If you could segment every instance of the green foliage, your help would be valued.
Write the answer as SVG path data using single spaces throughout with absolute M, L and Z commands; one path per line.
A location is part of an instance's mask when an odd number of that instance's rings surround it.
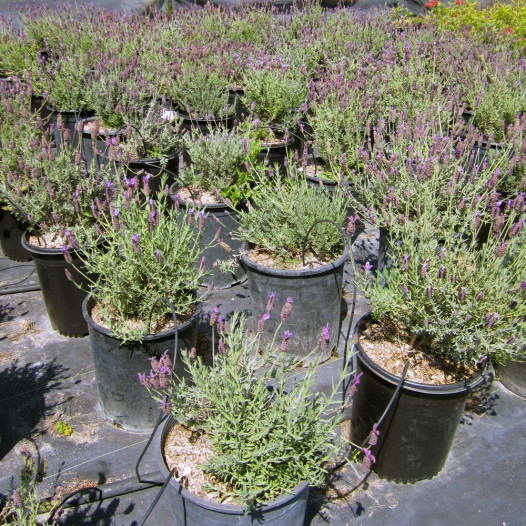
M 38 157 L 32 156 L 27 159 L 28 177 L 25 181 L 16 178 L 14 174 L 8 174 L 7 179 L 16 195 L 16 201 L 29 217 L 34 225 L 44 231 L 62 235 L 66 229 L 76 230 L 81 228 L 81 225 L 93 224 L 93 216 L 92 207 L 97 199 L 104 200 L 106 180 L 115 184 L 119 179 L 119 174 L 112 171 L 109 167 L 96 169 L 95 162 L 88 172 L 79 154 L 64 142 L 59 155 L 55 156 L 54 150 L 49 143 L 44 140 L 37 147 L 40 153 Z
M 366 268 L 362 283 L 376 320 L 387 318 L 406 327 L 429 352 L 446 355 L 455 362 L 476 363 L 486 355 L 499 364 L 518 359 L 525 353 L 526 308 L 523 295 L 526 288 L 526 254 L 523 223 L 525 218 L 523 199 L 520 194 L 504 206 L 495 188 L 500 178 L 504 179 L 509 172 L 508 151 L 490 158 L 480 167 L 470 164 L 470 136 L 454 144 L 450 138 L 437 136 L 431 128 L 427 138 L 393 141 L 389 153 L 375 154 L 367 166 L 360 196 L 364 203 L 362 213 L 384 228 L 388 269 L 374 278 Z
M 21 448 L 24 459 L 24 466 L 21 471 L 19 483 L 16 489 L 12 478 L 11 485 L 6 504 L 0 509 L 0 520 L 1 524 L 14 524 L 17 526 L 40 526 L 47 523 L 51 526 L 57 526 L 56 521 L 51 521 L 42 522 L 43 518 L 38 516 L 42 514 L 40 500 L 38 494 L 38 481 L 40 466 L 34 457 L 30 447 L 24 443 Z
M 252 163 L 258 151 L 257 142 L 247 140 L 240 135 L 238 129 L 229 130 L 224 127 L 219 127 L 214 129 L 209 127 L 208 133 L 204 135 L 200 133 L 189 134 L 184 137 L 183 142 L 192 163 L 184 169 L 184 180 L 186 184 L 211 191 L 219 190 L 222 196 L 230 199 L 235 206 L 243 199 L 250 188 L 251 178 L 245 167 L 246 163 Z
M 163 80 L 164 88 L 161 92 L 170 98 L 178 111 L 194 117 L 205 118 L 216 118 L 223 119 L 232 115 L 234 110 L 233 106 L 229 106 L 229 85 L 217 71 L 213 71 L 210 67 L 192 63 L 183 63 L 180 70 L 173 76 Z
M 307 78 L 300 72 L 284 64 L 282 67 L 247 68 L 244 72 L 242 82 L 244 89 L 243 101 L 246 108 L 250 110 L 254 104 L 253 116 L 259 119 L 262 126 L 295 129 L 297 126 L 296 121 L 301 116 L 300 107 L 306 102 Z
M 59 420 L 56 425 L 55 428 L 58 433 L 63 436 L 69 436 L 72 434 L 73 430 L 72 426 L 61 420 Z
M 505 39 L 513 45 L 522 48 L 526 43 L 526 0 L 513 0 L 509 5 L 498 1 L 483 9 L 477 1 L 465 0 L 457 0 L 454 5 L 439 5 L 431 10 L 429 16 L 437 25 L 441 29 L 452 29 L 456 30 L 468 28 L 475 38 L 488 38 L 488 33 Z
M 96 289 L 92 293 L 96 302 L 101 308 L 105 325 L 122 340 L 140 340 L 151 331 L 147 323 L 151 311 L 160 298 L 166 298 L 170 300 L 179 316 L 188 314 L 198 300 L 195 292 L 205 271 L 197 266 L 203 250 L 200 245 L 200 234 L 191 226 L 188 214 L 178 218 L 178 211 L 168 204 L 166 196 L 162 193 L 150 200 L 141 192 L 135 190 L 132 182 L 125 191 L 115 190 L 109 203 L 110 215 L 100 214 L 97 223 L 97 233 L 93 230 L 86 232 L 87 241 L 77 253 L 86 266 L 88 276 L 95 277 L 92 283 Z M 153 329 L 163 316 L 171 314 L 170 307 L 159 301 L 152 318 Z M 105 243 L 103 249 L 97 246 L 97 238 L 102 233 Z M 161 188 L 167 180 L 163 177 Z
M 152 100 L 148 106 L 144 114 L 140 118 L 129 124 L 126 131 L 126 140 L 120 143 L 120 149 L 125 160 L 144 159 L 159 159 L 176 153 L 181 148 L 181 139 L 179 131 L 180 127 L 180 123 L 175 120 L 171 120 L 163 116 L 164 111 L 156 100 Z
M 340 419 L 328 420 L 323 415 L 329 409 L 340 384 L 334 385 L 329 397 L 320 393 L 313 395 L 311 389 L 316 372 L 315 366 L 311 366 L 303 377 L 293 377 L 295 364 L 288 361 L 284 352 L 277 358 L 272 358 L 272 348 L 260 355 L 258 334 L 247 336 L 247 321 L 245 315 L 234 313 L 230 331 L 221 335 L 225 353 L 215 353 L 212 367 L 203 363 L 200 357 L 193 361 L 188 353 L 184 353 L 183 359 L 189 373 L 190 380 L 174 378 L 167 390 L 151 390 L 155 399 L 168 403 L 175 420 L 192 430 L 205 431 L 214 447 L 214 457 L 202 467 L 230 485 L 232 495 L 251 508 L 266 501 L 291 492 L 298 483 L 306 480 L 312 485 L 322 486 L 327 478 L 324 463 L 339 451 L 335 431 Z
M 298 174 L 291 167 L 285 175 L 280 174 L 278 169 L 275 178 L 261 176 L 255 179 L 258 183 L 257 192 L 253 198 L 253 205 L 240 212 L 240 223 L 238 236 L 253 248 L 268 250 L 284 260 L 291 258 L 299 258 L 303 241 L 310 227 L 316 222 L 322 219 L 329 219 L 340 225 L 344 225 L 348 201 L 344 190 L 339 190 L 330 196 L 315 186 L 311 186 Z M 328 223 L 321 223 L 314 228 L 307 239 L 306 254 L 313 255 L 323 261 L 341 255 L 344 240 L 340 231 Z
M 59 110 L 68 111 L 74 110 L 78 112 L 92 109 L 94 104 L 91 91 L 89 85 L 92 76 L 91 71 L 91 60 L 89 55 L 84 55 L 76 54 L 72 48 L 71 53 L 67 54 L 59 60 L 43 65 L 42 70 L 38 73 L 38 80 L 46 89 L 50 103 Z

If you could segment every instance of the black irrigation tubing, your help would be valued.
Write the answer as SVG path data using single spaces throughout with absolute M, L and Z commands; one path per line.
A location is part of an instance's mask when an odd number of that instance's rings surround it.
M 140 464 L 146 453 L 159 427 L 166 416 L 161 410 L 158 419 L 152 431 L 146 444 L 141 453 L 135 466 L 135 476 L 99 487 L 94 487 L 82 488 L 65 496 L 60 503 L 55 506 L 45 524 L 51 524 L 59 508 L 64 508 L 77 507 L 84 504 L 96 502 L 118 497 L 120 496 L 155 487 L 162 486 L 161 490 L 154 500 L 147 513 L 140 523 L 142 525 L 151 513 L 168 484 L 170 479 L 173 475 L 175 468 L 170 473 L 169 477 L 165 481 L 159 480 L 162 476 L 159 470 L 142 476 L 139 469 Z M 174 308 L 169 299 L 163 297 L 156 300 L 151 309 L 148 321 L 149 326 L 151 327 L 151 320 L 154 309 L 159 302 L 164 301 L 171 309 L 175 328 L 173 360 L 173 366 L 174 368 L 178 354 L 178 343 L 177 316 Z M 77 499 L 71 500 L 78 495 Z
M 16 285 L 19 285 L 29 279 L 36 271 L 34 268 L 26 277 L 15 283 L 11 285 L 0 288 L 0 296 L 27 292 L 40 291 L 41 289 L 39 283 L 31 284 L 17 287 Z M 5 267 L 7 268 L 0 269 L 1 271 L 9 270 L 14 267 Z M 24 265 L 29 266 L 31 265 Z M 25 266 L 21 265 L 19 266 Z

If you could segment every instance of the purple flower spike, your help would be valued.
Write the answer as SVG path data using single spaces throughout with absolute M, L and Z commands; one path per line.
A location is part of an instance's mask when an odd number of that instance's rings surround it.
M 370 272 L 373 268 L 373 266 L 368 260 L 364 266 L 364 271 L 366 272 Z
M 377 423 L 374 423 L 371 431 L 369 439 L 369 445 L 374 446 L 376 445 L 378 441 L 378 437 L 380 434 L 379 430 L 377 428 Z
M 72 262 L 72 258 L 69 250 L 69 246 L 67 245 L 63 245 L 62 248 L 62 252 L 65 259 L 67 263 L 71 264 Z
M 205 256 L 202 256 L 200 261 L 199 268 L 199 269 L 201 272 L 204 271 L 205 265 L 205 260 L 206 260 Z
M 140 254 L 139 239 L 139 234 L 137 233 L 132 236 L 132 241 L 135 254 L 138 255 Z
M 364 372 L 360 372 L 360 373 L 354 376 L 351 382 L 351 384 L 348 392 L 348 396 L 351 397 L 354 395 L 357 390 L 359 384 L 362 376 Z
M 281 320 L 284 322 L 289 319 L 293 306 L 293 299 L 292 297 L 288 297 L 286 302 L 283 307 L 281 311 Z
M 160 250 L 157 249 L 155 253 L 156 262 L 159 264 L 161 263 L 162 256 Z
M 258 333 L 262 334 L 264 332 L 265 328 L 265 320 L 266 322 L 269 318 L 270 320 L 270 315 L 267 311 L 267 313 L 263 314 L 258 323 Z
M 402 269 L 405 271 L 407 271 L 409 270 L 409 266 L 410 254 L 405 254 L 402 265 Z
M 318 344 L 321 350 L 325 351 L 329 349 L 330 341 L 330 327 L 328 322 L 327 325 L 322 329 L 322 333 L 318 339 Z
M 288 331 L 285 331 L 283 337 L 280 347 L 280 351 L 283 352 L 288 352 L 290 344 L 290 340 L 292 337 L 292 332 Z
M 362 448 L 361 450 L 364 454 L 364 456 L 361 468 L 364 473 L 368 473 L 371 469 L 372 465 L 376 462 L 376 458 L 374 457 L 369 449 Z
M 162 412 L 168 415 L 171 413 L 171 407 L 170 402 L 169 404 L 166 394 L 163 398 L 162 403 Z
M 276 298 L 276 294 L 275 292 L 271 292 L 268 299 L 266 309 L 269 313 L 273 308 L 275 303 Z

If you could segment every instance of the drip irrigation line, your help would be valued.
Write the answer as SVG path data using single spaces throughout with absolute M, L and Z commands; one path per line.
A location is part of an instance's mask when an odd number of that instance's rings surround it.
M 19 281 L 12 284 L 13 285 L 5 286 L 0 288 L 0 296 L 4 295 L 21 293 L 25 292 L 40 291 L 41 288 L 39 283 L 25 285 L 16 287 L 23 283 L 36 273 L 36 269 L 34 268 L 27 276 L 23 278 Z M 3 271 L 9 270 L 16 267 L 7 267 L 0 269 L 0 272 Z M 31 266 L 29 265 L 19 265 L 22 266 Z

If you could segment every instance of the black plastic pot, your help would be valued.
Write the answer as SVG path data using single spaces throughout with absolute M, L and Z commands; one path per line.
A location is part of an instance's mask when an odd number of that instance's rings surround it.
M 262 142 L 260 151 L 256 157 L 257 161 L 268 163 L 271 167 L 276 164 L 280 167 L 284 167 L 286 158 L 299 146 L 299 140 L 292 134 L 287 141 L 276 143 L 270 143 Z
M 229 106 L 234 108 L 234 117 L 238 122 L 242 122 L 243 118 L 243 108 L 242 99 L 244 92 L 243 88 L 239 87 L 239 88 L 229 90 L 229 97 L 228 102 Z
M 115 139 L 116 135 L 120 135 L 120 139 L 124 140 L 125 136 L 121 131 L 107 132 L 99 131 L 95 144 L 93 144 L 92 135 L 91 133 L 86 127 L 89 123 L 95 121 L 95 116 L 82 120 L 84 126 L 82 134 L 82 153 L 85 158 L 87 167 L 90 168 L 95 157 L 97 161 L 97 166 L 101 165 L 106 166 L 110 163 L 109 148 L 106 144 L 107 139 Z
M 26 250 L 22 245 L 22 238 L 24 233 L 27 228 L 27 224 L 17 219 L 11 212 L 0 208 L 0 246 L 5 257 L 11 260 L 19 262 L 31 261 L 31 253 Z
M 152 398 L 148 391 L 138 380 L 138 373 L 149 373 L 151 366 L 148 358 L 159 357 L 167 349 L 171 358 L 173 356 L 175 329 L 156 334 L 147 335 L 142 342 L 134 341 L 123 343 L 121 339 L 93 321 L 90 314 L 95 302 L 92 296 L 87 296 L 82 305 L 82 313 L 88 326 L 95 371 L 96 382 L 102 408 L 106 418 L 123 429 L 138 432 L 151 431 L 157 420 L 160 408 L 159 403 Z M 190 349 L 196 346 L 197 332 L 197 322 L 200 311 L 199 306 L 192 318 L 178 327 L 178 349 Z M 173 369 L 179 378 L 186 375 L 181 359 L 180 352 Z
M 247 513 L 246 507 L 241 505 L 224 504 L 213 502 L 197 496 L 186 490 L 172 476 L 166 490 L 169 499 L 173 517 L 171 524 L 175 526 L 203 526 L 207 525 L 224 526 L 253 526 L 257 525 L 278 526 L 303 526 L 305 519 L 309 490 L 308 482 L 302 482 L 296 486 L 295 491 L 289 495 L 285 495 L 267 503 L 251 513 Z M 162 428 L 156 433 L 154 446 L 158 464 L 165 481 L 168 477 L 169 471 L 164 460 L 163 451 L 168 434 L 177 421 L 171 416 Z
M 215 289 L 224 289 L 242 281 L 245 277 L 245 272 L 238 263 L 234 268 L 232 273 L 222 272 L 215 264 L 219 261 L 224 261 L 232 259 L 233 255 L 240 252 L 243 242 L 235 238 L 238 227 L 237 212 L 225 204 L 213 204 L 199 205 L 179 199 L 180 209 L 184 211 L 189 207 L 204 211 L 207 215 L 205 219 L 200 245 L 204 248 L 205 268 L 211 272 L 203 278 L 202 285 L 209 286 L 213 281 Z M 226 250 L 218 244 L 213 242 L 219 227 L 221 230 L 220 239 L 231 248 L 232 252 Z M 170 197 L 175 202 L 177 189 L 181 185 L 175 182 L 170 189 Z M 197 226 L 197 216 L 194 222 Z
M 82 314 L 82 303 L 86 294 L 76 286 L 74 282 L 68 279 L 65 271 L 69 270 L 74 280 L 86 288 L 89 283 L 77 269 L 83 270 L 83 262 L 72 253 L 72 265 L 65 260 L 61 249 L 42 248 L 30 244 L 28 240 L 30 234 L 27 230 L 22 238 L 22 246 L 31 254 L 37 273 L 47 314 L 52 328 L 64 336 L 73 337 L 82 337 L 88 333 L 88 328 Z
M 136 176 L 142 170 L 150 175 L 149 184 L 150 191 L 153 195 L 161 189 L 160 183 L 162 176 L 163 170 L 159 159 L 142 159 L 138 160 L 130 160 L 125 164 L 128 175 L 130 177 Z M 181 150 L 178 151 L 167 157 L 167 161 L 165 167 L 167 171 L 172 173 L 178 176 L 179 170 L 179 165 Z M 173 177 L 168 173 L 168 178 L 167 182 L 169 186 L 174 183 Z
M 62 137 L 57 125 L 57 120 L 59 115 L 61 116 L 65 128 L 69 130 L 71 135 L 70 148 L 76 148 L 79 143 L 79 134 L 76 126 L 77 122 L 93 115 L 93 112 L 81 111 L 52 110 L 48 106 L 45 110 L 51 113 L 51 122 L 53 126 L 53 132 L 57 150 L 59 154 L 62 144 Z
M 498 366 L 497 371 L 500 382 L 510 391 L 519 396 L 526 399 L 526 361 L 518 362 L 508 364 L 504 366 Z
M 301 270 L 284 270 L 267 267 L 254 262 L 245 253 L 241 258 L 241 262 L 247 273 L 252 314 L 255 332 L 261 315 L 267 312 L 267 303 L 271 293 L 276 293 L 274 309 L 265 324 L 265 330 L 261 337 L 262 348 L 268 346 L 273 342 L 275 332 L 281 323 L 280 310 L 290 296 L 293 300 L 293 307 L 289 318 L 280 329 L 292 332 L 287 353 L 307 362 L 324 361 L 330 358 L 332 351 L 338 344 L 340 330 L 343 274 L 344 267 L 349 255 L 346 247 L 343 255 L 333 262 L 318 268 Z M 318 349 L 313 353 L 318 345 L 318 340 L 328 322 L 330 329 L 330 343 L 325 351 Z M 278 333 L 276 340 L 278 347 L 283 335 Z
M 410 483 L 434 477 L 441 471 L 448 457 L 456 431 L 461 420 L 470 390 L 483 382 L 483 376 L 478 374 L 469 380 L 446 385 L 428 385 L 405 380 L 398 397 L 379 428 L 378 444 L 370 449 L 376 460 L 372 469 L 382 478 L 397 482 Z M 361 445 L 367 441 L 374 424 L 378 422 L 393 396 L 400 380 L 374 363 L 365 353 L 359 341 L 356 345 L 358 366 L 357 373 L 363 373 L 352 403 L 351 428 L 351 440 L 354 444 Z M 355 331 L 367 320 L 366 315 L 357 323 Z

